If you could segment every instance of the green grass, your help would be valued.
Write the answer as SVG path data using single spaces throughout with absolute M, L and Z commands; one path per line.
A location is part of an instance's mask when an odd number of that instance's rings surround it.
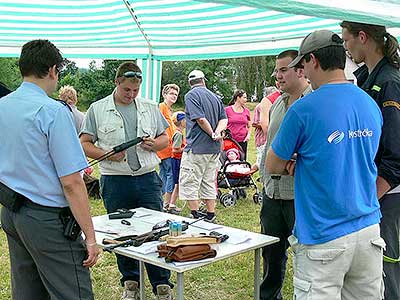
M 250 252 L 197 269 L 185 273 L 185 300 L 192 300 L 199 299 L 206 300 L 243 300 L 252 299 L 253 291 L 254 251 Z M 122 290 L 119 284 L 120 276 L 116 265 L 115 256 L 107 253 L 103 253 L 97 265 L 91 270 L 95 295 L 95 300 L 119 300 Z M 259 216 L 260 206 L 253 203 L 252 196 L 255 190 L 249 189 L 247 200 L 239 200 L 235 207 L 225 208 L 218 202 L 217 209 L 217 218 L 218 222 L 225 225 L 255 232 L 260 232 Z M 11 299 L 10 292 L 10 284 L 9 261 L 7 244 L 4 232 L 0 230 L 0 284 L 0 300 Z M 284 287 L 284 299 L 291 299 L 293 292 L 291 259 L 289 259 L 286 281 Z M 93 215 L 100 215 L 105 213 L 102 201 L 91 199 L 91 209 Z M 248 145 L 248 161 L 253 164 L 256 158 L 254 140 L 253 136 Z M 151 289 L 148 280 L 146 286 L 147 297 L 151 299 Z M 257 103 L 249 103 L 248 107 L 252 111 Z M 176 274 L 173 273 L 171 280 L 176 283 Z M 185 207 L 184 213 L 189 213 Z M 259 177 L 256 173 L 255 178 Z

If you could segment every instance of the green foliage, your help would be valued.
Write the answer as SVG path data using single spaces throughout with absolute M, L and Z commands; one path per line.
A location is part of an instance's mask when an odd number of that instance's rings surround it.
M 270 76 L 274 68 L 276 58 L 272 57 L 259 56 L 261 57 L 256 57 L 233 59 L 206 60 L 198 61 L 163 62 L 162 86 L 171 83 L 177 84 L 181 89 L 177 102 L 183 105 L 184 96 L 190 88 L 187 81 L 187 76 L 192 70 L 197 69 L 202 70 L 208 80 L 207 85 L 208 88 L 222 97 L 225 104 L 229 103 L 236 88 L 244 89 L 247 93 L 249 98 L 254 94 L 258 100 L 262 99 L 263 91 L 264 87 L 274 85 L 274 81 Z
M 249 99 L 254 93 L 259 101 L 262 97 L 263 87 L 275 84 L 270 76 L 274 67 L 274 57 L 252 57 L 248 58 L 210 60 L 165 62 L 163 64 L 162 80 L 161 86 L 171 83 L 177 84 L 181 89 L 177 103 L 183 107 L 184 99 L 184 95 L 188 92 L 189 88 L 187 77 L 190 72 L 195 69 L 202 70 L 206 75 L 208 88 L 222 97 L 225 104 L 229 103 L 236 88 L 242 88 L 247 92 Z M 66 59 L 64 67 L 59 76 L 59 87 L 66 85 L 70 85 L 74 86 L 78 93 L 78 107 L 85 112 L 91 103 L 104 97 L 111 93 L 115 87 L 114 82 L 114 78 L 117 68 L 121 61 L 117 60 L 104 60 L 101 67 L 97 67 L 95 61 L 91 62 L 88 69 L 79 69 L 74 62 Z M 0 81 L 13 90 L 19 86 L 22 80 L 18 67 L 18 59 L 14 58 L 0 58 Z M 55 92 L 53 96 L 58 98 L 58 92 Z
M 14 90 L 21 84 L 22 80 L 18 65 L 18 58 L 0 58 L 0 82 L 7 86 L 9 89 Z

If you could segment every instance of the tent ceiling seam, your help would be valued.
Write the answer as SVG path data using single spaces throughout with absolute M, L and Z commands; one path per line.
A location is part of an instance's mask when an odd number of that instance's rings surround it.
M 141 25 L 136 15 L 134 10 L 131 6 L 129 2 L 127 0 L 123 0 L 123 1 L 129 12 L 135 22 L 143 37 L 148 45 L 149 52 L 150 56 L 153 56 L 153 48 L 149 39 L 141 26 Z

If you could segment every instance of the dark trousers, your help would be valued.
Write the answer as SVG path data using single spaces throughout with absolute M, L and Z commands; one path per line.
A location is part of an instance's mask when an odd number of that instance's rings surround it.
M 102 175 L 100 179 L 100 188 L 105 207 L 108 213 L 114 212 L 120 208 L 134 209 L 140 207 L 161 211 L 162 209 L 162 183 L 156 171 L 139 176 L 109 175 Z M 139 261 L 122 255 L 116 255 L 119 270 L 122 275 L 121 284 L 128 280 L 133 280 L 139 282 L 140 277 L 139 268 Z M 168 284 L 172 287 L 173 286 L 169 281 L 170 275 L 170 271 L 150 264 L 145 264 L 146 270 L 151 284 L 153 288 L 153 292 L 156 293 L 156 287 L 160 284 Z
M 382 197 L 381 202 L 380 200 L 382 217 L 380 226 L 381 230 L 381 237 L 386 241 L 386 249 L 383 254 L 389 257 L 397 259 L 400 255 L 399 250 L 399 240 L 400 218 L 400 193 L 395 194 L 388 194 Z M 400 262 L 392 263 L 384 261 L 384 265 L 383 265 L 385 276 L 384 275 L 385 291 L 385 300 L 400 300 Z
M 294 200 L 282 200 L 269 198 L 263 190 L 263 201 L 260 214 L 261 226 L 261 230 L 263 234 L 274 236 L 279 238 L 280 242 L 264 247 L 262 250 L 264 272 L 263 275 L 263 279 L 260 288 L 260 299 L 263 300 L 282 299 L 281 291 L 285 275 L 287 258 L 287 250 L 290 245 L 287 239 L 292 233 L 295 219 L 294 204 Z
M 82 266 L 82 262 L 88 255 L 81 237 L 76 241 L 70 241 L 63 236 L 63 226 L 59 217 L 60 209 L 42 207 L 32 203 L 25 203 L 18 212 L 14 213 L 3 207 L 1 211 L 1 217 L 2 225 L 7 237 L 10 255 L 12 295 L 12 300 L 48 300 L 52 299 L 75 300 L 94 300 L 89 269 Z
M 244 153 L 244 158 L 242 158 L 242 160 L 246 160 L 247 158 L 247 148 L 248 142 L 238 142 L 238 143 L 241 147 Z

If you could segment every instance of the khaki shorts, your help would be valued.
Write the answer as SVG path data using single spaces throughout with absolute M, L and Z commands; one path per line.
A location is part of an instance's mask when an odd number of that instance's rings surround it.
M 370 299 L 377 300 L 383 299 L 384 291 L 383 279 L 382 275 L 383 269 L 383 250 L 385 243 L 380 236 L 379 224 L 375 224 L 355 232 L 322 244 L 312 245 L 300 244 L 295 236 L 291 235 L 288 239 L 294 253 L 293 260 L 293 271 L 294 299 L 303 300 L 311 299 L 350 300 Z
M 193 154 L 191 151 L 183 153 L 181 163 L 179 179 L 179 198 L 183 200 L 201 200 L 199 199 L 211 200 L 216 199 L 217 191 L 216 179 L 219 163 L 219 154 Z

